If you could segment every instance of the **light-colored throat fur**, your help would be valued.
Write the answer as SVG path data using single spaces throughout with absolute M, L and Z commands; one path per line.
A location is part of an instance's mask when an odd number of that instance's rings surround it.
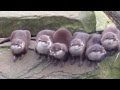
M 98 60 L 101 60 L 103 58 L 106 53 L 105 52 L 101 52 L 99 51 L 97 52 L 93 52 L 89 53 L 88 58 L 91 60 L 96 60 L 94 61 Z
M 38 52 L 38 53 L 43 54 L 48 54 L 49 52 L 49 50 L 52 44 L 52 41 L 50 39 L 46 42 L 48 43 L 39 41 L 37 44 L 36 49 Z
M 21 51 L 23 51 L 25 47 L 25 43 L 23 41 L 21 44 L 17 45 L 11 45 L 11 49 L 14 54 L 19 54 L 23 52 Z
M 94 50 L 91 49 L 94 48 L 94 46 L 90 49 L 93 50 L 91 52 L 87 53 L 89 59 L 92 60 L 96 60 L 94 61 L 98 60 L 98 61 L 102 59 L 107 53 L 105 49 L 103 48 L 100 50 L 95 49 L 97 50 L 92 49 Z M 99 47 L 98 46 L 98 48 L 99 48 Z
M 76 45 L 70 46 L 69 51 L 72 56 L 79 56 L 83 51 L 85 47 L 84 43 L 82 41 L 80 42 L 81 44 L 80 45 Z
M 55 43 L 55 45 L 54 43 L 52 47 L 51 45 L 50 51 L 50 55 L 58 59 L 62 59 L 65 55 L 68 50 L 67 51 L 67 46 L 65 44 L 59 43 Z
M 50 54 L 56 58 L 58 59 L 62 59 L 65 55 L 65 52 L 62 50 L 58 50 L 60 51 L 54 52 L 50 51 Z

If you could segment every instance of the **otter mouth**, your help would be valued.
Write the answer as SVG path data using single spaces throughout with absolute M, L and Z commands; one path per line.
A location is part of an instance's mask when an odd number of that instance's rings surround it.
M 79 54 L 80 54 L 81 50 L 83 50 L 83 46 L 79 46 L 78 45 L 70 47 L 70 49 L 69 50 L 71 54 L 76 54 L 74 55 Z
M 90 52 L 95 54 L 97 55 L 104 54 L 106 54 L 100 51 L 95 51 L 97 52 Z
M 115 49 L 118 45 L 118 41 L 114 39 L 107 39 L 102 42 L 103 46 L 107 49 Z
M 17 44 L 12 44 L 11 47 L 16 48 L 22 48 L 22 46 Z
M 12 52 L 16 54 L 20 54 L 24 49 L 25 45 L 25 42 L 19 42 L 19 45 L 16 41 L 16 43 L 12 43 L 10 49 L 11 47 Z
M 18 54 L 19 54 L 23 51 L 23 47 L 19 45 L 11 45 L 11 49 L 13 53 Z
M 37 49 L 38 53 L 43 54 L 48 54 L 49 53 L 49 49 L 50 47 L 47 43 L 43 42 L 38 42 L 36 46 L 36 51 Z
M 85 45 L 84 44 L 82 41 L 78 39 L 79 41 L 74 42 L 76 43 L 71 43 L 70 48 L 75 50 L 84 48 Z
M 73 43 L 72 42 L 71 47 L 74 46 L 83 47 L 84 45 L 85 44 L 81 41 L 82 42 Z
M 70 52 L 73 52 L 76 53 L 74 52 L 79 53 L 84 49 L 84 45 L 73 45 L 75 46 L 72 45 L 69 49 Z
M 74 50 L 80 49 L 84 47 L 84 45 L 76 45 L 69 47 L 74 49 L 76 49 Z
M 101 53 L 106 54 L 106 51 L 102 49 L 100 50 L 93 50 L 92 52 L 99 54 Z
M 105 40 L 104 39 L 104 43 L 106 40 L 107 43 L 111 44 L 116 41 L 118 40 L 114 39 L 107 39 Z
M 38 44 L 41 44 L 41 46 L 47 46 L 45 47 L 50 46 L 52 45 L 52 41 L 51 40 L 45 41 L 44 41 L 40 39 L 39 40 Z
M 94 61 L 98 60 L 98 61 L 102 59 L 103 59 L 103 58 L 106 54 L 106 52 L 97 51 L 95 52 L 91 52 L 88 56 L 89 59 L 92 60 L 96 60 Z
M 37 46 L 42 48 L 43 47 L 47 47 L 49 45 L 45 42 L 38 42 Z
M 60 50 L 55 52 L 51 51 L 50 50 L 50 55 L 58 59 L 60 59 L 64 57 L 65 53 L 63 50 Z

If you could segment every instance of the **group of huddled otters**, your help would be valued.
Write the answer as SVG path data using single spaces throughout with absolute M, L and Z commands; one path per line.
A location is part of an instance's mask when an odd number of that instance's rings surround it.
M 95 67 L 99 66 L 97 64 L 101 61 L 107 56 L 109 55 L 120 51 L 120 32 L 118 28 L 114 26 L 109 26 L 101 33 L 94 33 L 90 34 L 85 32 L 76 32 L 72 34 L 70 31 L 65 28 L 61 28 L 55 31 L 46 29 L 47 30 L 42 30 L 37 34 L 36 38 L 35 53 L 36 53 L 38 57 L 36 58 L 41 59 L 39 58 L 43 57 L 47 58 L 45 60 L 53 61 L 56 66 L 59 61 L 61 62 L 61 67 L 63 67 L 66 61 L 69 60 L 70 60 L 70 64 L 73 65 L 77 60 L 79 61 L 78 66 L 82 66 L 84 61 L 86 60 L 88 66 L 94 65 Z M 28 49 L 28 47 L 30 43 L 31 38 L 31 34 L 30 31 L 26 30 L 17 30 L 13 31 L 10 37 L 5 40 L 1 41 L 0 44 L 5 43 L 3 42 L 11 40 L 11 49 L 12 53 L 14 56 L 13 60 L 15 61 L 19 58 L 20 59 L 22 59 L 23 55 L 25 55 Z

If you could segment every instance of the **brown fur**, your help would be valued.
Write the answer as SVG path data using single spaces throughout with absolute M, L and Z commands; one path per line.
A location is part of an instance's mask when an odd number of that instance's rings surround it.
M 58 62 L 59 60 L 62 61 L 62 63 L 61 66 L 64 66 L 62 65 L 67 58 L 68 57 L 68 49 L 70 42 L 72 38 L 72 33 L 68 30 L 64 28 L 61 28 L 56 31 L 53 36 L 54 43 L 51 48 L 50 51 L 52 51 L 52 52 L 50 52 L 51 55 L 52 53 L 56 53 L 56 50 L 59 49 L 58 51 L 61 50 L 66 54 L 62 57 L 61 58 L 57 58 L 57 56 L 53 56 L 55 59 L 57 59 Z M 58 59 L 60 59 L 58 60 Z M 59 55 L 58 55 L 59 56 Z
M 58 43 L 56 42 L 61 43 L 62 43 L 66 45 L 68 47 L 72 38 L 72 33 L 68 30 L 64 28 L 59 28 L 61 29 L 58 29 L 55 33 L 53 37 L 54 43 Z

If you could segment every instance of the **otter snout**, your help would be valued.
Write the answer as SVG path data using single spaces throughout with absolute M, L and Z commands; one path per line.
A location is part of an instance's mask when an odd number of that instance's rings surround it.
M 22 53 L 23 49 L 23 47 L 19 45 L 11 45 L 11 49 L 14 54 L 18 54 Z

